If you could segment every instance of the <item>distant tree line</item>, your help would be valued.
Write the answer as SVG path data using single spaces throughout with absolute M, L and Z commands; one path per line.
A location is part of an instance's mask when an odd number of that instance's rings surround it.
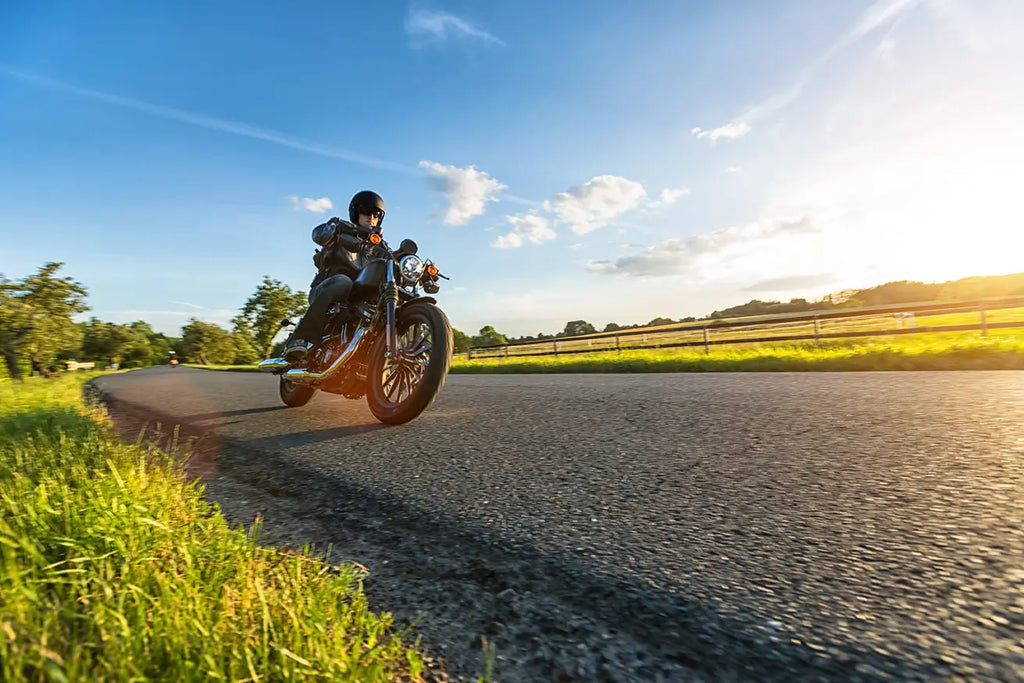
M 74 322 L 73 317 L 89 310 L 86 304 L 87 289 L 71 278 L 57 275 L 63 263 L 49 262 L 36 273 L 17 282 L 0 276 L 0 355 L 4 374 L 19 380 L 26 372 L 48 375 L 58 371 L 64 360 L 90 361 L 101 367 L 113 366 L 126 368 L 165 364 L 173 357 L 180 361 L 204 364 L 250 364 L 273 353 L 273 339 L 280 329 L 280 319 L 305 313 L 306 295 L 266 276 L 232 321 L 230 331 L 216 324 L 192 318 L 183 327 L 178 338 L 153 331 L 149 323 L 142 321 L 123 324 L 102 321 L 94 317 L 85 322 Z
M 289 287 L 267 275 L 231 321 L 231 330 L 193 317 L 182 328 L 179 338 L 156 332 L 144 320 L 121 325 L 96 319 L 75 323 L 72 318 L 89 310 L 86 301 L 87 291 L 80 283 L 58 274 L 63 264 L 50 261 L 34 274 L 18 281 L 0 277 L 0 365 L 10 377 L 21 378 L 26 371 L 45 375 L 57 371 L 63 360 L 94 361 L 98 366 L 137 367 L 168 363 L 173 354 L 179 361 L 203 364 L 251 364 L 280 352 L 284 342 L 274 343 L 282 319 L 304 314 L 306 307 L 306 292 L 293 292 Z M 702 320 L 866 307 L 928 301 L 959 301 L 1024 294 L 1024 273 L 1001 276 L 979 276 L 941 283 L 894 281 L 866 289 L 841 291 L 814 302 L 798 298 L 785 302 L 756 300 L 709 314 Z M 567 322 L 562 332 L 510 338 L 488 325 L 472 336 L 453 329 L 455 352 L 464 352 L 473 347 L 537 341 L 599 333 L 593 324 L 581 319 Z M 696 317 L 657 317 L 645 323 L 622 325 L 612 322 L 605 325 L 600 333 L 698 321 Z

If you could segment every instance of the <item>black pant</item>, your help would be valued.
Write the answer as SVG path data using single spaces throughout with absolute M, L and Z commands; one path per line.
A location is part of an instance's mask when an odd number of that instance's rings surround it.
M 300 339 L 310 343 L 318 343 L 323 336 L 327 313 L 331 306 L 335 303 L 346 303 L 353 287 L 353 280 L 347 276 L 339 274 L 326 279 L 309 292 L 309 308 L 292 335 L 292 339 Z

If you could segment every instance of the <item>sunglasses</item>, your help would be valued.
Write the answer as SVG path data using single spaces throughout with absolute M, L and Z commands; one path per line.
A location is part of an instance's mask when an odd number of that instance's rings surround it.
M 357 215 L 366 215 L 375 218 L 379 220 L 383 218 L 385 212 L 378 208 L 362 207 L 357 208 Z

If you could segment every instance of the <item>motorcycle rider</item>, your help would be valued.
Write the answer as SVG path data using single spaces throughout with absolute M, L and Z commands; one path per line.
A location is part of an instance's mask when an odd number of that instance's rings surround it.
M 366 190 L 355 193 L 349 204 L 349 222 L 335 217 L 313 229 L 312 240 L 321 247 L 315 254 L 314 261 L 318 271 L 310 286 L 308 310 L 296 327 L 285 349 L 284 358 L 292 364 L 304 361 L 309 345 L 308 341 L 319 341 L 322 337 L 328 311 L 334 303 L 346 303 L 352 289 L 354 280 L 364 264 L 359 253 L 349 251 L 334 238 L 341 232 L 356 234 L 356 225 L 379 232 L 385 213 L 385 204 L 380 195 L 373 191 Z

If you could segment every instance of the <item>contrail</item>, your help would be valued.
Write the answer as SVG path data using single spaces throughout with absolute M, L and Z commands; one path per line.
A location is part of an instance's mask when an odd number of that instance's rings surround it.
M 46 89 L 74 94 L 83 97 L 208 129 L 255 139 L 314 154 L 375 168 L 392 171 L 408 175 L 419 175 L 419 171 L 415 168 L 304 140 L 265 128 L 190 112 L 166 106 L 153 104 L 131 98 L 80 87 L 54 79 L 0 65 L 0 74 Z
M 800 96 L 806 84 L 822 66 L 851 45 L 888 23 L 892 23 L 927 0 L 878 0 L 861 13 L 854 26 L 832 44 L 830 48 L 802 69 L 798 78 L 788 89 L 779 92 L 751 107 L 731 120 L 728 124 L 709 130 L 697 127 L 691 129 L 691 133 L 698 138 L 715 141 L 719 138 L 732 139 L 743 137 L 752 130 L 751 123 L 785 108 Z

